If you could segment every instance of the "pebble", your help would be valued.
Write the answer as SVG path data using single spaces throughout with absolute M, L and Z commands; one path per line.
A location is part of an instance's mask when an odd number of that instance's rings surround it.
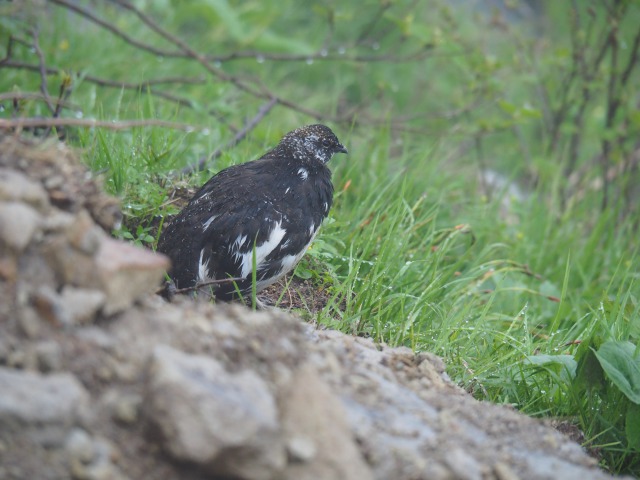
M 91 323 L 104 305 L 106 301 L 106 295 L 102 291 L 95 289 L 78 288 L 67 285 L 63 289 L 60 296 L 61 300 L 71 324 L 76 325 L 83 325 Z
M 290 438 L 286 445 L 288 455 L 290 460 L 294 462 L 307 462 L 313 459 L 316 454 L 316 447 L 313 441 L 306 437 L 297 436 Z
M 52 423 L 57 425 L 71 423 L 77 418 L 82 407 L 87 404 L 89 397 L 85 389 L 71 373 L 57 373 L 44 376 L 40 374 L 28 371 L 19 371 L 12 369 L 0 367 L 0 391 L 3 392 L 0 404 L 0 425 L 33 424 L 43 425 Z
M 22 252 L 31 241 L 38 228 L 41 218 L 39 213 L 31 207 L 23 203 L 13 202 L 2 202 L 0 205 L 0 245 L 4 245 L 18 252 Z
M 62 350 L 59 344 L 54 341 L 42 341 L 37 344 L 35 348 L 39 370 L 44 373 L 61 370 L 63 365 L 63 359 Z
M 41 184 L 29 178 L 21 172 L 4 168 L 0 168 L 0 201 L 24 202 L 34 207 L 39 210 L 43 210 L 49 205 L 48 196 Z

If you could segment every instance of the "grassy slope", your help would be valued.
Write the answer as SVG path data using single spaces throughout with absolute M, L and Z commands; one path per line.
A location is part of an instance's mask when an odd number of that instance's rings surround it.
M 221 64 L 227 72 L 260 77 L 268 87 L 307 107 L 333 113 L 353 105 L 363 105 L 362 126 L 332 125 L 352 154 L 332 161 L 337 194 L 334 210 L 302 267 L 311 268 L 330 291 L 332 300 L 316 320 L 343 330 L 369 335 L 382 342 L 436 352 L 447 360 L 450 375 L 480 398 L 511 404 L 532 415 L 571 417 L 584 429 L 592 444 L 603 448 L 603 460 L 610 469 L 639 473 L 640 466 L 633 459 L 634 425 L 628 426 L 633 407 L 619 388 L 604 379 L 590 348 L 597 349 L 607 340 L 637 342 L 639 331 L 637 234 L 627 222 L 620 223 L 616 207 L 600 212 L 597 190 L 561 209 L 558 193 L 567 180 L 562 171 L 563 151 L 546 151 L 537 86 L 544 82 L 552 90 L 559 87 L 560 66 L 568 54 L 567 35 L 547 24 L 550 42 L 538 42 L 535 56 L 525 47 L 534 37 L 517 29 L 486 28 L 482 20 L 435 8 L 425 12 L 390 7 L 370 29 L 379 1 L 362 5 L 345 5 L 336 11 L 331 54 L 361 31 L 391 31 L 384 37 L 390 45 L 364 42 L 344 54 L 404 53 L 425 42 L 435 45 L 435 57 L 420 62 L 388 63 L 325 61 L 282 63 L 251 59 Z M 157 128 L 142 128 L 121 132 L 77 130 L 70 140 L 82 148 L 89 166 L 105 175 L 109 188 L 123 197 L 130 223 L 139 227 L 118 234 L 153 245 L 151 222 L 158 215 L 172 212 L 166 193 L 184 180 L 167 174 L 193 162 L 234 136 L 230 128 L 206 113 L 211 109 L 237 127 L 263 103 L 237 94 L 231 86 L 212 81 L 166 89 L 193 100 L 195 108 L 180 108 L 143 90 L 103 89 L 80 79 L 70 100 L 80 106 L 84 116 L 109 119 L 156 118 L 208 126 L 207 133 L 187 133 Z M 287 1 L 284 8 L 266 3 L 260 14 L 252 3 L 194 2 L 179 7 L 168 1 L 151 13 L 200 51 L 248 49 L 307 54 L 319 48 L 328 31 L 323 3 L 304 11 Z M 132 82 L 172 75 L 201 76 L 204 71 L 190 62 L 139 53 L 91 25 L 71 29 L 78 19 L 50 5 L 54 20 L 42 26 L 41 41 L 49 65 Z M 291 128 L 316 120 L 278 106 L 244 143 L 226 153 L 202 174 L 185 179 L 194 186 L 203 182 L 214 170 L 255 157 Z M 476 177 L 480 163 L 501 171 L 509 178 L 525 179 L 535 172 L 539 185 L 520 200 L 512 198 L 506 215 L 499 190 L 489 199 L 482 193 Z M 37 75 L 8 69 L 1 74 L 0 91 L 38 91 Z M 595 107 L 588 118 L 581 159 L 587 160 L 598 152 L 602 111 Z M 109 9 L 98 12 L 138 38 L 166 46 L 129 16 Z M 4 19 L 2 34 L 22 32 L 21 22 Z M 404 132 L 390 128 L 391 118 L 409 115 Z M 24 105 L 29 114 L 47 115 L 39 103 Z M 34 63 L 34 53 L 18 49 L 17 55 Z M 568 12 L 557 11 L 552 18 L 562 25 Z

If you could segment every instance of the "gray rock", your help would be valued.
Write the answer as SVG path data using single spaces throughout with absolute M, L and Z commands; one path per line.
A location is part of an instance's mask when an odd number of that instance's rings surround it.
M 149 385 L 145 401 L 152 423 L 158 427 L 164 436 L 164 448 L 176 459 L 201 465 L 211 474 L 251 479 L 270 479 L 285 467 L 285 450 L 279 438 L 278 415 L 275 402 L 264 381 L 253 372 L 245 371 L 230 373 L 217 361 L 211 358 L 186 354 L 167 346 L 155 347 L 149 373 Z
M 89 256 L 93 256 L 97 253 L 105 239 L 109 238 L 93 221 L 88 212 L 84 210 L 80 210 L 76 215 L 73 222 L 65 232 L 70 245 L 79 251 Z
M 68 311 L 65 307 L 61 297 L 53 288 L 47 285 L 42 285 L 33 293 L 32 298 L 33 304 L 39 315 L 51 324 L 61 327 L 71 325 L 72 321 Z
M 0 205 L 0 246 L 4 245 L 18 252 L 23 251 L 30 242 L 37 230 L 41 218 L 39 213 L 33 208 L 25 204 L 16 202 L 2 202 Z
M 56 341 L 42 341 L 37 344 L 35 348 L 39 370 L 44 373 L 61 370 L 63 364 L 63 356 L 61 346 Z
M 107 297 L 104 309 L 105 314 L 110 315 L 127 308 L 143 295 L 153 293 L 158 287 L 166 271 L 169 267 L 169 261 L 167 257 L 126 243 L 109 238 L 105 238 L 97 255 L 96 260 L 97 274 L 101 281 L 102 288 Z
M 44 232 L 49 233 L 60 233 L 69 230 L 72 226 L 76 218 L 76 216 L 70 213 L 58 210 L 53 210 L 50 214 L 45 217 L 41 223 L 41 226 Z
M 61 293 L 61 301 L 64 309 L 67 311 L 69 319 L 73 325 L 87 324 L 91 323 L 99 311 L 104 305 L 106 301 L 106 296 L 104 292 L 94 289 L 77 288 L 69 286 L 65 286 Z
M 284 434 L 288 439 L 287 444 L 289 456 L 293 461 L 286 470 L 285 478 L 292 480 L 366 480 L 375 478 L 372 472 L 364 460 L 355 440 L 353 433 L 347 421 L 346 412 L 339 399 L 319 376 L 317 371 L 311 365 L 307 364 L 300 367 L 295 373 L 288 387 L 281 392 L 280 401 Z
M 42 259 L 45 264 L 49 266 L 50 270 L 54 271 L 59 284 L 101 289 L 101 282 L 99 278 L 96 274 L 96 266 L 94 256 L 82 252 L 70 244 L 69 240 L 65 236 L 61 235 L 52 235 L 42 247 L 41 252 Z
M 21 202 L 26 203 L 39 210 L 45 209 L 49 204 L 48 196 L 45 190 L 40 183 L 32 180 L 22 173 L 17 171 L 5 168 L 0 168 L 0 201 Z
M 95 456 L 95 450 L 93 442 L 89 434 L 85 430 L 78 428 L 74 428 L 69 434 L 66 440 L 65 447 L 69 455 L 70 460 L 72 464 L 72 470 L 74 464 L 82 465 L 86 465 L 92 462 Z
M 123 425 L 129 425 L 135 423 L 139 419 L 142 402 L 142 397 L 136 393 L 123 393 L 116 390 L 110 390 L 104 395 L 102 400 L 113 419 Z
M 88 395 L 84 388 L 73 375 L 66 373 L 58 373 L 45 376 L 27 371 L 19 371 L 0 367 L 0 422 L 0 427 L 11 428 L 33 424 L 44 425 L 48 424 L 65 425 L 70 425 L 78 418 L 79 412 L 88 404 Z
M 41 328 L 41 322 L 40 317 L 35 309 L 30 306 L 25 306 L 18 311 L 16 315 L 19 328 L 22 334 L 29 338 L 35 338 L 39 335 Z
M 117 466 L 113 464 L 112 458 L 117 456 L 115 448 L 109 441 L 103 438 L 92 438 L 85 430 L 79 429 L 74 429 L 67 438 L 65 446 L 68 456 L 70 471 L 72 478 L 79 480 L 117 480 L 126 478 Z

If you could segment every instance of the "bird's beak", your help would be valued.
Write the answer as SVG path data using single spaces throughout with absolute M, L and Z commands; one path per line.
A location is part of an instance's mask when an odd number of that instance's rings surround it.
M 348 149 L 347 151 L 346 147 L 341 144 L 338 144 L 336 147 L 336 152 L 338 152 L 348 154 Z

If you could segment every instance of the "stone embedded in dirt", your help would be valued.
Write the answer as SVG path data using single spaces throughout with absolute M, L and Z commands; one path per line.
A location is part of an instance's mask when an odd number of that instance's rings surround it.
M 81 253 L 92 256 L 98 253 L 106 239 L 110 239 L 93 221 L 86 211 L 80 210 L 76 215 L 73 221 L 65 231 L 69 244 Z
M 48 322 L 59 327 L 66 326 L 70 326 L 72 323 L 71 317 L 60 296 L 56 290 L 47 285 L 42 285 L 38 289 L 32 293 L 31 297 L 33 305 L 42 318 Z M 33 337 L 36 335 L 32 333 L 29 335 Z
M 5 136 L 0 133 L 0 168 L 5 167 L 29 178 L 32 182 L 39 183 L 46 191 L 49 203 L 62 210 L 69 212 L 87 211 L 96 223 L 108 232 L 117 227 L 122 218 L 118 199 L 103 192 L 100 181 L 80 162 L 73 151 L 63 143 L 50 143 L 43 148 L 42 142 L 14 136 Z M 33 199 L 23 195 L 19 197 L 31 204 Z
M 90 323 L 105 304 L 107 297 L 103 291 L 95 289 L 86 289 L 73 287 L 68 285 L 63 288 L 60 294 L 50 287 L 45 285 L 37 289 L 32 295 L 32 300 L 35 307 L 46 320 L 55 325 L 61 327 L 69 327 L 73 325 Z
M 202 356 L 189 355 L 164 345 L 154 348 L 149 374 L 149 386 L 145 401 L 151 420 L 163 434 L 166 450 L 176 459 L 195 463 L 214 474 L 221 474 L 235 477 L 268 480 L 281 472 L 285 465 L 284 447 L 279 443 L 277 411 L 275 402 L 264 381 L 253 372 L 244 370 L 234 373 L 229 372 L 216 360 Z
M 102 400 L 112 419 L 123 425 L 131 425 L 137 422 L 140 417 L 141 408 L 143 404 L 143 400 L 142 395 L 135 393 L 124 393 L 117 390 L 110 390 L 104 394 Z
M 97 275 L 107 298 L 104 308 L 104 314 L 109 315 L 127 308 L 138 298 L 145 294 L 152 293 L 157 289 L 160 282 L 169 267 L 169 260 L 165 256 L 116 240 L 107 238 L 103 240 L 96 258 Z
M 22 426 L 33 424 L 45 426 L 50 424 L 64 426 L 70 425 L 77 420 L 80 410 L 87 406 L 89 396 L 84 388 L 73 375 L 66 373 L 59 373 L 48 375 L 41 375 L 33 372 L 16 370 L 0 367 L 0 422 L 0 426 L 4 429 L 18 429 Z
M 114 480 L 124 480 L 127 478 L 111 460 L 117 458 L 118 454 L 114 446 L 107 440 L 103 438 L 93 438 L 84 430 L 80 428 L 75 428 L 67 437 L 65 446 L 68 456 L 68 461 L 70 473 L 72 478 L 80 480 L 101 480 L 105 479 Z
M 61 346 L 56 342 L 52 340 L 45 340 L 35 345 L 35 351 L 38 367 L 41 372 L 46 373 L 61 370 L 63 366 L 63 356 Z
M 72 324 L 85 324 L 90 323 L 94 319 L 105 303 L 107 298 L 106 294 L 102 291 L 97 289 L 89 289 L 72 287 L 67 285 L 62 290 L 60 297 L 62 304 L 68 313 L 68 316 Z
M 27 176 L 14 170 L 6 168 L 0 168 L 0 201 L 7 202 L 20 202 L 25 203 L 33 207 L 37 210 L 43 210 L 47 208 L 49 204 L 47 193 L 41 184 L 28 178 Z
M 280 409 L 282 416 L 283 433 L 287 439 L 287 449 L 291 462 L 284 478 L 292 480 L 343 479 L 357 479 L 366 480 L 374 478 L 371 468 L 367 465 L 357 444 L 356 439 L 348 423 L 346 411 L 340 399 L 320 377 L 315 368 L 308 363 L 295 370 L 289 385 L 280 392 Z
M 34 236 L 38 228 L 41 217 L 35 209 L 23 203 L 15 202 L 0 202 L 0 248 L 3 246 L 19 252 L 23 251 Z

